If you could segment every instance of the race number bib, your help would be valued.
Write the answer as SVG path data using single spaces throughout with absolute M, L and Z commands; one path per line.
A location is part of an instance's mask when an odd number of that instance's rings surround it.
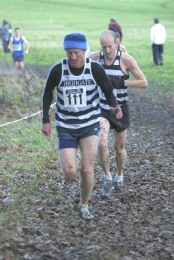
M 87 105 L 86 96 L 86 87 L 82 86 L 75 87 L 73 86 L 72 88 L 66 87 L 63 88 L 64 104 L 67 107 L 83 107 Z
M 15 44 L 14 43 L 13 48 L 15 51 L 19 51 L 23 49 L 22 48 L 21 43 L 17 43 L 19 44 Z

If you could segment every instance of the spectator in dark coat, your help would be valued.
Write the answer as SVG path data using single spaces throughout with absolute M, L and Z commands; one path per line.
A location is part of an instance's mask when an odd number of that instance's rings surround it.
M 11 27 L 10 23 L 6 20 L 4 19 L 2 23 L 1 36 L 2 44 L 4 52 L 5 53 L 11 52 L 10 51 L 8 47 L 9 42 L 11 35 Z
M 115 32 L 120 34 L 120 42 L 121 42 L 123 37 L 122 28 L 120 24 L 113 18 L 111 18 L 108 26 L 108 29 Z

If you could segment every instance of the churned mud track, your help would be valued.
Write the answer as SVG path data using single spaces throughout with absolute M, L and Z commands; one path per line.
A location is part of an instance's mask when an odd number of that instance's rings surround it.
M 102 172 L 98 158 L 95 165 L 96 181 L 90 204 L 91 210 L 95 216 L 94 220 L 90 221 L 81 220 L 78 214 L 79 190 L 79 182 L 64 184 L 62 179 L 57 185 L 59 195 L 46 205 L 42 213 L 42 221 L 33 221 L 33 230 L 26 230 L 23 234 L 23 245 L 17 249 L 19 255 L 28 256 L 26 259 L 103 259 L 111 259 L 126 260 L 130 259 L 153 260 L 170 260 L 174 259 L 174 209 L 173 205 L 174 201 L 174 171 L 173 150 L 174 146 L 173 123 L 173 115 L 168 110 L 158 106 L 153 102 L 150 90 L 142 91 L 134 91 L 130 93 L 130 104 L 131 120 L 132 124 L 128 133 L 127 145 L 128 159 L 125 171 L 125 186 L 124 193 L 119 195 L 113 192 L 109 200 L 102 200 L 100 196 L 100 189 L 102 181 Z M 114 175 L 115 170 L 114 155 L 112 144 L 112 133 L 110 139 L 111 161 L 112 159 L 111 169 Z M 26 237 L 29 241 L 32 241 L 32 245 L 27 243 Z

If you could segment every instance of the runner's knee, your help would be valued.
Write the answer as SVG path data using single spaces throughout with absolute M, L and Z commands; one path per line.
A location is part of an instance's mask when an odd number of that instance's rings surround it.
M 82 178 L 86 178 L 84 179 L 90 178 L 94 176 L 93 170 L 92 169 L 90 170 L 83 170 L 82 168 L 81 173 Z
M 125 151 L 125 146 L 123 145 L 116 145 L 115 143 L 115 149 L 116 153 L 118 156 L 124 154 L 125 154 L 126 150 Z
M 103 140 L 100 140 L 99 143 L 99 148 L 100 150 L 104 150 L 108 149 L 108 146 L 107 141 Z
M 77 169 L 73 167 L 66 167 L 68 168 L 64 168 L 63 171 L 65 178 L 69 180 L 74 180 L 76 177 L 77 173 Z

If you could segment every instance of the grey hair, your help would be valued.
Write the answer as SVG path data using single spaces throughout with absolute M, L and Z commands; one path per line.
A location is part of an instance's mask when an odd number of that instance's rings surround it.
M 115 31 L 108 30 L 104 30 L 100 35 L 100 39 L 99 37 L 101 43 L 101 41 L 103 36 L 108 34 L 113 36 L 114 42 L 115 43 L 119 38 L 120 40 L 120 34 L 118 33 L 113 32 Z

